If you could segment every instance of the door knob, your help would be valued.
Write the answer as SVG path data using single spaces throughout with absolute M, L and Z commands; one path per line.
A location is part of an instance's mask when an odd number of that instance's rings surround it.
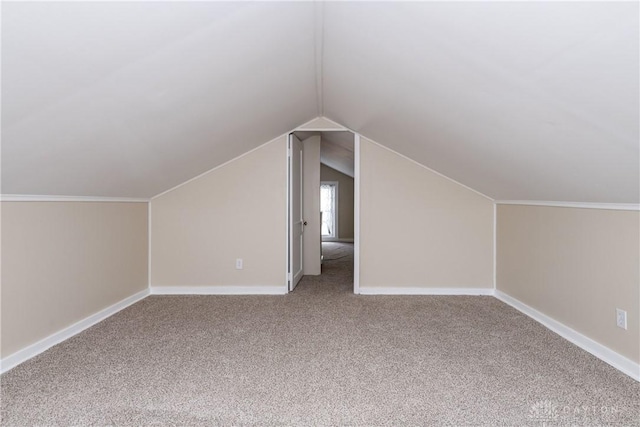
M 304 221 L 303 224 L 305 226 L 307 226 L 307 221 Z

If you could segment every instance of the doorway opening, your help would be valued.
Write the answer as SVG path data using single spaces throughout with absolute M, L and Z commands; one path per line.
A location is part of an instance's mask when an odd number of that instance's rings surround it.
M 357 274 L 354 268 L 357 251 L 355 247 L 356 228 L 356 140 L 358 136 L 352 132 L 343 130 L 319 131 L 294 131 L 289 137 L 289 247 L 288 251 L 289 263 L 288 269 L 289 291 L 293 290 L 302 277 L 309 276 L 306 281 L 303 277 L 301 282 L 318 285 L 325 282 L 310 278 L 337 273 L 338 266 L 340 274 L 349 271 L 350 288 L 349 292 L 356 292 Z

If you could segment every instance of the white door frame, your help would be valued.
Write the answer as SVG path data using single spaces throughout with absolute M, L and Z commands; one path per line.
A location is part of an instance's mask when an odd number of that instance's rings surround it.
M 361 147 L 360 134 L 354 132 L 354 294 L 360 294 L 360 212 L 360 151 Z
M 341 132 L 350 132 L 354 134 L 354 277 L 353 290 L 354 294 L 360 294 L 360 195 L 360 146 L 361 138 L 360 134 L 350 129 L 345 128 L 341 129 L 308 129 L 301 127 L 293 130 L 289 134 L 299 131 Z M 287 170 L 287 181 L 286 228 L 287 232 L 286 247 L 285 280 L 285 287 L 289 293 L 289 287 L 288 283 L 289 279 L 290 245 L 290 214 L 289 210 L 290 187 L 291 183 L 289 178 L 290 174 L 289 168 L 290 164 L 289 159 L 290 154 L 289 149 L 289 138 L 287 135 L 287 154 L 286 158 Z
M 293 139 L 299 140 L 291 131 L 287 138 L 287 219 L 287 259 L 286 268 L 287 266 L 286 282 L 287 292 L 291 292 L 295 287 L 304 274 L 304 259 L 303 252 L 304 244 L 302 240 L 300 243 L 300 264 L 301 268 L 299 272 L 294 272 L 292 264 L 293 257 L 292 248 L 294 236 L 292 235 L 293 221 L 296 221 L 293 217 L 292 194 L 293 196 L 293 171 L 292 167 L 293 147 Z M 304 191 L 304 186 L 301 178 L 300 187 L 300 208 L 303 209 Z M 301 237 L 303 236 L 306 223 L 304 219 L 300 217 Z M 303 176 L 303 154 L 300 152 L 300 175 Z M 296 280 L 297 273 L 300 273 L 300 279 Z
M 290 133 L 286 134 L 285 143 L 286 148 L 285 149 L 286 154 L 285 157 L 285 168 L 286 172 L 285 177 L 286 199 L 285 212 L 286 210 L 285 234 L 286 238 L 285 251 L 285 266 L 284 285 L 285 293 L 289 293 L 289 283 L 290 277 L 289 273 L 290 269 L 290 229 L 291 231 L 290 222 L 290 188 L 291 184 L 290 180 L 291 170 L 291 164 L 289 159 L 291 155 L 290 148 Z

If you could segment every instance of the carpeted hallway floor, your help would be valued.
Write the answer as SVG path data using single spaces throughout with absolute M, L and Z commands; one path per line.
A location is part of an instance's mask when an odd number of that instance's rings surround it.
M 458 425 L 638 425 L 640 414 L 640 384 L 631 379 L 492 297 L 438 296 L 357 296 L 352 294 L 352 245 L 334 243 L 325 245 L 324 275 L 304 278 L 294 292 L 285 296 L 151 296 L 1 376 L 2 425 L 316 425 Z

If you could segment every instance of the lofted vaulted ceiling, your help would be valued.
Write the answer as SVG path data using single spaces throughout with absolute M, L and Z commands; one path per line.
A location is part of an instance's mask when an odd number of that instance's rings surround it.
M 639 11 L 637 2 L 193 2 L 78 2 L 6 3 L 2 4 L 2 194 L 18 194 L 150 197 L 247 151 L 317 116 L 325 116 L 495 199 L 636 203 L 640 202 Z
M 174 2 L 51 2 L 45 3 L 3 3 L 2 24 L 2 193 L 132 197 L 150 197 L 233 158 L 316 116 L 315 13 L 312 3 Z

